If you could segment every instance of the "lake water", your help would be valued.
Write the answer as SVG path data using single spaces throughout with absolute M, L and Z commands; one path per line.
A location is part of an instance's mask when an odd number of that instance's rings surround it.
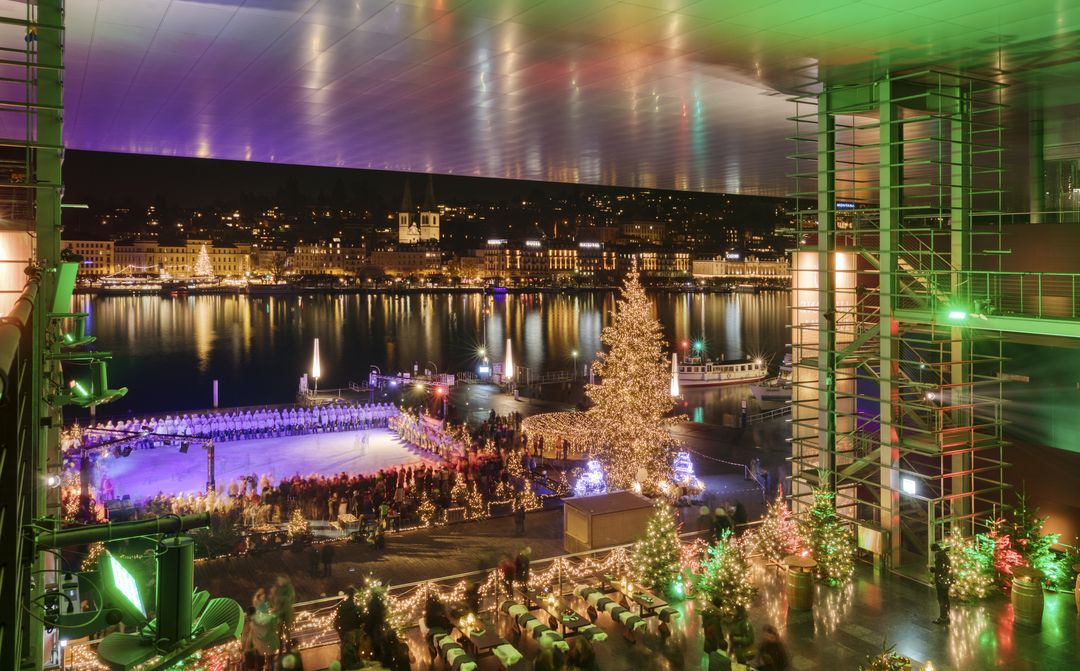
M 600 348 L 600 332 L 609 322 L 616 294 L 609 292 L 568 294 L 529 293 L 482 297 L 478 294 L 367 294 L 264 297 L 234 296 L 75 296 L 74 309 L 90 313 L 89 331 L 97 337 L 96 347 L 114 353 L 109 366 L 111 386 L 128 386 L 128 396 L 99 410 L 99 417 L 211 407 L 213 379 L 219 380 L 221 406 L 292 402 L 301 375 L 310 370 L 314 338 L 319 338 L 322 369 L 320 388 L 346 387 L 350 381 L 365 382 L 371 364 L 388 373 L 436 368 L 440 372 L 476 371 L 482 347 L 493 361 L 503 361 L 507 337 L 512 343 L 515 364 L 536 373 L 570 368 L 588 363 Z M 788 292 L 775 291 L 756 294 L 655 294 L 657 313 L 669 343 L 704 339 L 707 354 L 715 359 L 763 356 L 778 364 L 789 339 Z M 696 421 L 717 422 L 750 395 L 747 386 L 689 392 L 685 412 Z

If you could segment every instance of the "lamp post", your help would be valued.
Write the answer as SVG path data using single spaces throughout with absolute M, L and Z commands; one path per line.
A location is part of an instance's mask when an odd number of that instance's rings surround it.
M 572 378 L 576 380 L 576 376 L 578 355 L 578 351 L 576 349 L 572 351 L 573 365 L 574 370 Z
M 369 404 L 374 404 L 374 391 L 379 382 L 379 378 L 382 375 L 381 370 L 378 366 L 371 364 L 369 367 L 369 381 L 368 385 L 369 391 Z

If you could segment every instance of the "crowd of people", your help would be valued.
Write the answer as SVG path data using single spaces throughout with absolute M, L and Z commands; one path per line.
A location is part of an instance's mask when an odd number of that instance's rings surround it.
M 251 474 L 219 486 L 217 490 L 177 495 L 162 493 L 148 498 L 137 507 L 141 516 L 212 512 L 227 526 L 269 533 L 272 526 L 288 523 L 296 510 L 306 520 L 326 521 L 345 530 L 340 521 L 344 519 L 378 534 L 422 524 L 421 507 L 429 502 L 434 508 L 436 521 L 443 510 L 464 505 L 466 493 L 477 492 L 485 504 L 500 501 L 521 501 L 527 488 L 534 495 L 532 480 L 539 472 L 534 454 L 513 448 L 517 443 L 504 431 L 509 422 L 494 418 L 466 436 L 467 444 L 441 456 L 432 454 L 428 462 L 418 465 L 400 465 L 369 474 L 340 473 L 334 476 L 297 474 L 275 481 L 265 474 Z M 235 552 L 251 549 L 259 539 L 249 535 Z
M 759 671 L 789 671 L 791 658 L 776 629 L 772 624 L 764 626 L 762 640 L 756 643 L 753 626 L 744 607 L 740 605 L 731 619 L 727 620 L 721 617 L 718 610 L 707 609 L 702 612 L 702 625 L 704 636 L 704 659 L 702 667 L 705 671 L 730 671 L 736 663 L 741 663 Z
M 137 418 L 93 423 L 75 434 L 85 447 L 122 438 L 124 433 L 136 433 L 145 434 L 144 440 L 135 442 L 135 447 L 149 448 L 160 445 L 165 437 L 186 437 L 211 439 L 221 442 L 384 427 L 399 413 L 398 408 L 390 403 L 370 404 L 340 402 L 313 406 L 291 406 L 238 410 L 197 412 L 174 416 Z

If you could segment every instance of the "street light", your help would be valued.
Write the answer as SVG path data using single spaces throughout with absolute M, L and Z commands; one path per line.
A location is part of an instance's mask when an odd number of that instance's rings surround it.
M 576 377 L 578 352 L 576 349 L 572 351 L 572 355 L 574 363 L 573 379 L 576 379 Z

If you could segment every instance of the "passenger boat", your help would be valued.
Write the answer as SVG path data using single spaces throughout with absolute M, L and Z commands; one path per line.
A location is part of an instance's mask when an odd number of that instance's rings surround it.
M 792 399 L 792 372 L 793 368 L 791 354 L 786 354 L 780 368 L 777 376 L 752 384 L 751 390 L 755 398 L 760 401 L 783 401 Z
M 700 357 L 689 357 L 678 365 L 678 382 L 680 387 L 694 387 L 749 383 L 763 379 L 767 376 L 768 370 L 766 363 L 761 358 L 732 361 L 722 361 L 718 362 L 704 359 Z

